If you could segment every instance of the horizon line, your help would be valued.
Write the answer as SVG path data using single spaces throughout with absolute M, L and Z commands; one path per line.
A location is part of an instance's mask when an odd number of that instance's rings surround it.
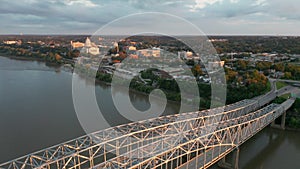
M 15 33 L 7 34 L 1 34 L 0 32 L 0 36 L 129 36 L 127 37 L 134 36 L 163 36 L 161 35 L 154 35 L 156 34 L 150 35 L 127 35 L 123 34 L 107 35 L 100 35 L 84 34 L 76 33 L 72 34 L 64 33 L 59 34 L 55 33 L 44 34 L 44 33 L 39 34 L 37 33 L 19 34 Z M 168 35 L 171 36 L 209 36 L 219 36 L 228 37 L 233 36 L 231 37 L 244 36 L 257 36 L 264 37 L 262 36 L 275 37 L 300 37 L 300 35 L 292 35 L 286 34 L 288 35 L 282 34 L 216 34 L 198 35 L 191 35 L 193 34 L 187 35 L 181 35 L 177 34 L 179 35 Z

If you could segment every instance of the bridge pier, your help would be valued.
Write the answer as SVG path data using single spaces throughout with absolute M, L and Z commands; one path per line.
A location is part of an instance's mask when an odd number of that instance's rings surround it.
M 276 122 L 276 118 L 271 124 L 272 129 L 273 128 L 282 129 L 280 130 L 285 130 L 285 126 L 286 116 L 286 112 L 284 112 L 281 116 L 281 124 L 276 124 L 275 120 Z
M 218 162 L 218 166 L 221 168 L 226 169 L 239 169 L 239 147 L 236 148 L 236 149 L 232 151 L 232 159 L 231 163 L 226 162 L 226 156 Z

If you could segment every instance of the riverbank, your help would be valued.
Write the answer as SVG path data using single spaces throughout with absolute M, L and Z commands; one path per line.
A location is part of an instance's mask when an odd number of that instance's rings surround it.
M 300 129 L 298 128 L 285 127 L 285 130 L 297 132 L 300 132 Z
M 45 60 L 41 58 L 28 57 L 22 56 L 16 56 L 10 55 L 6 53 L 0 53 L 0 56 L 5 57 L 12 59 L 26 61 L 34 61 L 45 62 Z
M 36 61 L 45 63 L 46 66 L 51 67 L 60 68 L 52 71 L 64 71 L 69 73 L 73 73 L 73 70 L 65 69 L 64 68 L 62 64 L 57 64 L 53 62 L 47 62 L 46 60 L 39 58 L 28 57 L 20 56 L 15 56 L 7 55 L 0 54 L 1 56 L 6 57 L 10 59 L 26 61 Z M 102 85 L 111 86 L 111 83 L 106 81 L 95 78 L 95 84 L 98 85 Z M 149 93 L 137 90 L 133 88 L 130 88 L 129 91 L 132 92 L 148 97 L 149 95 Z M 89 78 L 84 72 L 78 73 L 77 71 L 77 74 L 79 74 L 81 78 L 87 79 Z M 181 101 L 176 101 L 168 99 L 168 103 L 177 104 L 181 104 Z M 300 129 L 296 128 L 289 127 L 286 129 L 293 131 L 300 131 Z M 187 103 L 183 105 L 186 106 L 192 105 Z M 161 97 L 157 96 L 156 97 L 157 99 L 161 99 Z M 201 107 L 201 110 L 204 109 L 204 108 L 205 107 Z M 89 80 L 93 80 L 91 77 Z M 207 102 L 209 102 L 209 100 L 204 101 Z M 206 107 L 205 109 L 207 109 L 210 107 Z
M 111 87 L 112 85 L 111 83 L 99 80 L 100 79 L 95 78 L 95 84 L 98 85 L 103 85 Z M 134 89 L 133 88 L 129 88 L 129 92 L 133 92 L 140 95 L 147 97 L 149 96 L 149 93 L 142 92 Z M 92 81 L 94 80 L 93 78 L 85 76 L 82 74 L 77 73 L 81 78 Z M 166 100 L 169 102 L 167 103 L 176 104 L 181 104 L 181 102 L 170 100 Z M 155 98 L 160 99 L 162 98 L 158 96 L 156 96 L 154 95 Z M 186 104 L 183 106 L 191 106 L 187 104 Z M 124 87 L 120 85 L 119 87 L 121 88 Z M 124 88 L 124 92 L 126 90 L 128 90 Z
M 63 65 L 63 63 L 52 62 L 48 61 L 43 58 L 30 57 L 26 56 L 28 57 L 24 56 L 16 56 L 5 53 L 0 53 L 0 56 L 6 57 L 12 59 L 24 61 L 32 61 L 43 62 L 48 65 L 52 66 L 59 67 Z
M 39 58 L 30 57 L 20 56 L 14 56 L 3 53 L 0 53 L 0 56 L 5 57 L 11 59 L 25 61 L 36 61 L 45 63 L 46 66 L 53 66 L 62 68 L 63 65 L 62 64 L 58 64 L 53 62 L 47 62 L 46 60 Z M 102 85 L 111 86 L 111 83 L 100 80 L 96 78 L 95 79 L 95 84 L 98 85 Z M 150 94 L 143 92 L 130 88 L 129 90 L 130 92 L 134 92 L 141 95 L 146 96 L 147 96 Z M 83 73 L 77 73 L 80 77 L 85 79 L 88 80 L 94 80 L 91 78 L 86 76 L 85 77 Z M 180 103 L 180 102 L 169 100 L 167 101 L 174 104 L 176 104 Z M 69 71 L 64 69 L 61 69 L 62 71 L 69 72 L 73 73 L 73 71 Z M 55 71 L 57 70 L 52 70 Z M 157 98 L 159 98 L 158 96 Z

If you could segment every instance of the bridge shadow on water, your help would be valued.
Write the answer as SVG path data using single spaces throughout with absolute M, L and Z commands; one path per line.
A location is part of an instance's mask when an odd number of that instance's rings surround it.
M 240 152 L 239 165 L 240 169 L 264 169 L 263 165 L 262 165 L 266 159 L 266 158 L 270 158 L 270 154 L 271 154 L 275 153 L 278 148 L 282 145 L 285 140 L 285 136 L 283 132 L 285 132 L 277 129 L 273 129 L 268 126 L 260 132 L 258 133 L 246 142 L 240 146 Z M 210 168 L 211 169 L 221 169 L 218 165 L 217 163 Z M 230 153 L 227 158 L 228 158 L 228 162 L 232 160 L 232 154 Z
M 240 152 L 239 165 L 240 169 L 273 169 L 296 168 L 300 168 L 299 158 L 300 157 L 294 154 L 299 154 L 300 150 L 300 137 L 299 132 L 290 131 L 286 130 L 273 129 L 268 126 L 260 132 L 258 133 L 246 142 L 240 146 Z M 213 169 L 220 169 L 217 164 L 210 168 Z M 232 160 L 232 156 L 230 153 L 228 156 L 228 161 Z
M 274 154 L 283 143 L 285 140 L 285 136 L 283 132 L 285 132 L 277 129 L 267 128 L 266 128 L 262 131 L 265 133 L 261 133 L 255 137 L 254 137 L 250 140 L 243 145 L 241 147 L 241 163 L 240 167 L 243 169 L 264 168 L 263 165 L 264 161 L 266 161 L 266 158 L 270 158 L 270 154 Z M 266 138 L 261 138 L 265 141 L 257 142 L 262 145 L 258 146 L 257 146 L 255 142 L 260 139 L 259 137 L 269 137 L 267 141 Z M 242 158 L 242 156 L 247 154 L 249 156 L 250 154 L 253 158 Z M 248 149 L 253 147 L 254 149 L 255 147 L 254 151 L 248 154 Z

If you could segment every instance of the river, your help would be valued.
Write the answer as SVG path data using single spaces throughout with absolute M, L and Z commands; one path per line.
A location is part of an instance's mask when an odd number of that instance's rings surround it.
M 14 60 L 0 56 L 0 142 L 0 163 L 19 157 L 24 155 L 80 136 L 85 134 L 77 118 L 74 108 L 72 98 L 72 73 L 64 71 L 54 71 L 58 68 L 47 67 L 43 62 Z M 241 168 L 250 169 L 282 169 L 287 168 L 296 169 L 300 168 L 300 132 L 283 131 L 271 129 L 268 127 L 241 146 L 240 161 Z M 97 100 L 104 98 L 107 100 L 103 110 L 114 125 L 130 122 L 117 114 L 111 96 L 110 86 L 103 84 L 97 84 L 96 89 Z M 131 101 L 138 109 L 143 110 L 149 109 L 148 97 L 142 94 L 131 92 Z M 169 103 L 164 114 L 169 114 L 178 112 L 179 106 L 173 103 Z M 127 94 L 120 91 L 120 96 Z M 87 81 L 86 85 L 90 85 Z

